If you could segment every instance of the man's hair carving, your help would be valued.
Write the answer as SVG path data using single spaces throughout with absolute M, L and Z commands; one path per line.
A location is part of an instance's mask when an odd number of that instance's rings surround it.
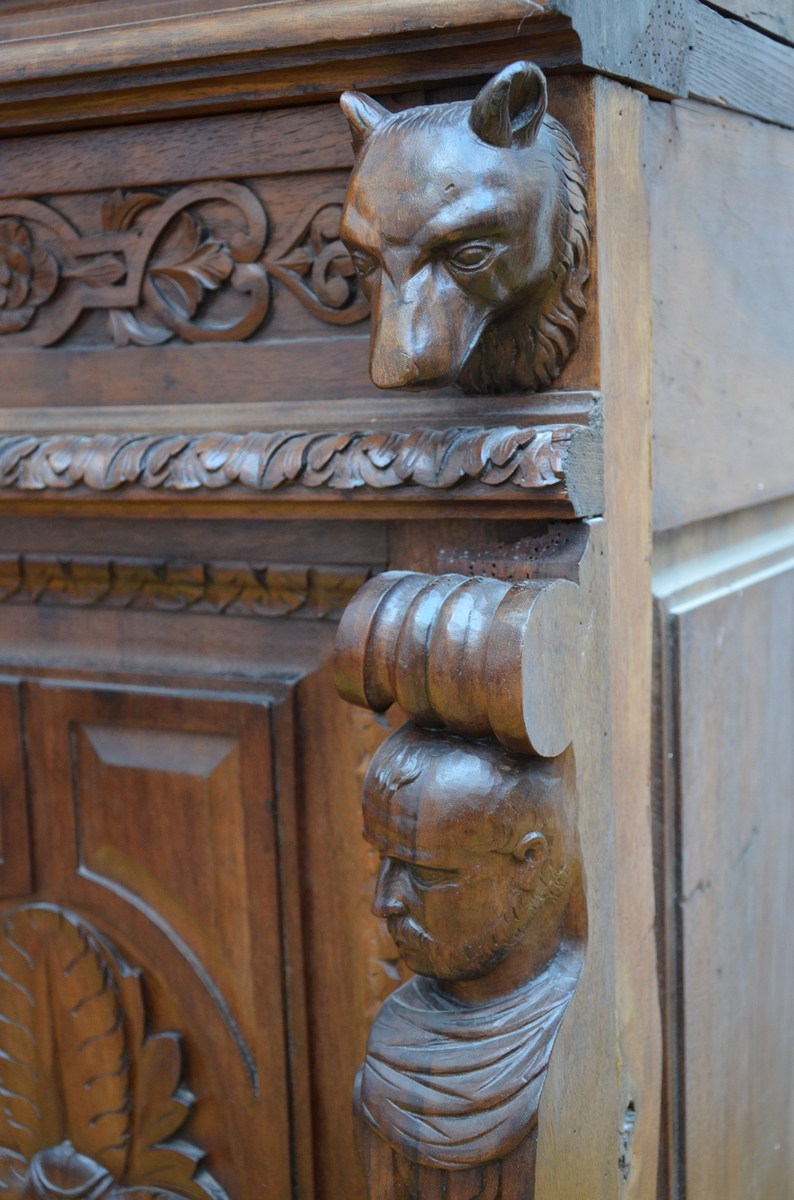
M 436 387 L 455 382 L 468 393 L 534 391 L 552 384 L 576 346 L 586 305 L 582 289 L 588 277 L 589 232 L 585 175 L 568 131 L 547 112 L 546 80 L 535 65 L 523 61 L 506 68 L 483 88 L 475 100 L 415 108 L 394 114 L 361 93 L 345 93 L 341 102 L 351 128 L 357 158 L 341 228 L 373 307 L 371 367 L 372 380 L 381 387 Z M 471 229 L 465 224 L 473 208 Z

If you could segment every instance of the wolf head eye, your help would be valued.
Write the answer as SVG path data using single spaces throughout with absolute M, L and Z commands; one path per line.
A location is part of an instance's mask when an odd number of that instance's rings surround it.
M 448 256 L 448 264 L 457 270 L 472 271 L 482 268 L 489 260 L 493 253 L 493 249 L 489 244 L 469 243 Z
M 380 265 L 377 259 L 372 255 L 360 250 L 351 251 L 351 257 L 357 271 L 362 278 L 370 276 Z

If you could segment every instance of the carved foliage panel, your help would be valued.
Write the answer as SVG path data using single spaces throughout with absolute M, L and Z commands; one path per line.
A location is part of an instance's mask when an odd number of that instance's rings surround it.
M 176 1031 L 149 1033 L 140 972 L 130 967 L 91 926 L 74 913 L 56 905 L 32 903 L 5 911 L 0 921 L 0 1087 L 4 1099 L 0 1112 L 0 1185 L 7 1196 L 54 1200 L 58 1197 L 135 1197 L 139 1200 L 226 1200 L 226 1193 L 204 1166 L 199 1148 L 174 1136 L 186 1122 L 195 1099 L 184 1085 L 181 1040 Z
M 288 1190 L 289 1167 L 285 1019 L 282 992 L 281 904 L 276 867 L 269 708 L 263 696 L 250 702 L 171 694 L 28 684 L 26 698 L 36 872 L 41 898 L 75 909 L 108 932 L 145 971 L 155 1024 L 181 1029 L 188 1047 L 191 1085 L 202 1098 L 191 1118 L 191 1135 L 209 1156 L 209 1167 L 235 1200 L 264 1185 L 279 1197 Z M 71 1066 L 59 1067 L 67 1089 L 80 1086 Z
M 0 349 L 52 346 L 65 338 L 78 344 L 155 346 L 178 338 L 188 343 L 241 341 L 265 331 L 272 322 L 272 306 L 283 304 L 285 288 L 313 319 L 338 327 L 364 320 L 369 311 L 349 255 L 338 237 L 345 182 L 326 175 L 295 188 L 262 189 L 261 181 L 207 180 L 179 187 L 137 188 L 31 199 L 15 198 L 0 200 Z M 283 299 L 274 296 L 274 280 Z

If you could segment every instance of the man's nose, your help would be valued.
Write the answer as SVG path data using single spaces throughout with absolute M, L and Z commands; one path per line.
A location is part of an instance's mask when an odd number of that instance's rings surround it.
M 379 870 L 371 911 L 376 917 L 385 918 L 392 916 L 404 915 L 408 910 L 405 894 L 406 885 L 405 870 L 403 866 L 395 860 L 387 857 L 382 860 Z

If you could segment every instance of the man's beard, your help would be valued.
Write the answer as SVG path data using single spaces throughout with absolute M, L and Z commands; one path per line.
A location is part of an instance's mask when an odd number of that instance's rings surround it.
M 439 942 L 429 934 L 410 916 L 390 916 L 387 920 L 388 928 L 401 956 L 412 971 L 418 974 L 451 981 L 462 981 L 476 978 L 488 972 L 504 959 L 521 939 L 532 917 L 535 907 L 526 893 L 516 888 L 511 906 L 473 939 L 462 945 L 452 945 Z

